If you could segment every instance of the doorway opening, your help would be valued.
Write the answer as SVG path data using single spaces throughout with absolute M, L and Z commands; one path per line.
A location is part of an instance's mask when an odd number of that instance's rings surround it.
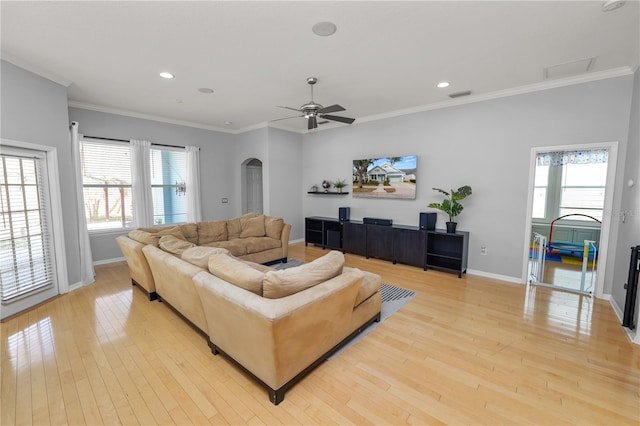
M 259 159 L 253 158 L 245 160 L 242 164 L 242 215 L 250 212 L 262 214 L 264 210 L 263 203 L 263 182 L 262 163 Z
M 617 143 L 561 147 L 533 148 L 530 178 L 524 274 L 528 283 L 583 294 L 601 296 L 606 262 L 606 251 L 611 217 L 606 212 L 611 212 Z

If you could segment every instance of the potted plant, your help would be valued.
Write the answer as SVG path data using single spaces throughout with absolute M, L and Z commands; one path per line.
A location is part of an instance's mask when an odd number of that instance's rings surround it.
M 442 203 L 430 203 L 428 207 L 441 210 L 449 216 L 449 220 L 446 224 L 448 233 L 455 233 L 457 222 L 455 222 L 455 218 L 460 214 L 464 207 L 458 202 L 472 194 L 472 187 L 465 185 L 454 191 L 453 189 L 449 192 L 443 190 L 438 188 L 432 188 L 446 196 Z
M 340 179 L 333 182 L 333 185 L 336 189 L 338 193 L 342 193 L 342 188 L 349 186 L 348 185 L 344 179 Z

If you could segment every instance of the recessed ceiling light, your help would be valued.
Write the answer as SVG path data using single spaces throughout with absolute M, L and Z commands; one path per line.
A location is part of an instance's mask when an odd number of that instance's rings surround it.
M 224 124 L 228 126 L 233 124 L 233 122 L 231 121 L 225 121 L 225 122 Z
M 623 0 L 608 0 L 603 3 L 601 7 L 604 13 L 605 12 L 612 11 L 617 9 L 623 6 L 627 2 Z
M 175 77 L 174 74 L 173 74 L 169 72 L 160 72 L 159 74 L 162 78 L 169 79 L 173 79 Z
M 450 83 L 446 81 L 443 81 L 437 84 L 438 89 L 439 88 L 445 88 L 451 85 L 450 84 Z
M 316 35 L 321 36 L 328 36 L 332 35 L 336 32 L 337 28 L 337 27 L 334 23 L 330 22 L 320 22 L 315 24 L 312 28 L 312 30 Z
M 197 90 L 201 93 L 206 94 L 210 94 L 214 93 L 214 90 L 210 88 L 200 88 Z

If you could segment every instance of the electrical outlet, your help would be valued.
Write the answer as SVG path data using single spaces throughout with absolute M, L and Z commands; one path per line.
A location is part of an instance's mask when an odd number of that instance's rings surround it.
M 481 255 L 487 255 L 487 247 L 485 246 L 481 246 Z

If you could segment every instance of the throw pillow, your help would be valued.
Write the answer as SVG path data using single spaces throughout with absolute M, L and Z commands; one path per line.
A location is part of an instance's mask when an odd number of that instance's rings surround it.
M 227 221 L 227 226 L 228 240 L 240 238 L 241 228 L 241 220 L 251 218 L 259 215 L 256 213 L 250 212 L 240 217 L 233 219 Z
M 172 235 L 164 235 L 159 240 L 159 248 L 169 253 L 176 255 L 181 256 L 185 250 L 195 246 L 193 243 L 179 239 Z
M 204 269 L 208 268 L 209 257 L 214 254 L 229 254 L 229 251 L 223 248 L 195 246 L 186 250 L 182 254 L 182 259 L 194 265 Z
M 284 220 L 281 218 L 276 218 L 265 216 L 265 230 L 266 236 L 272 238 L 280 240 L 281 238 L 282 231 L 284 227 Z
M 227 229 L 225 221 L 206 221 L 198 223 L 198 244 L 203 245 L 208 244 L 214 242 L 223 241 L 227 241 Z
M 275 299 L 287 296 L 309 288 L 326 281 L 342 273 L 344 262 L 344 255 L 340 252 L 335 250 L 309 263 L 297 267 L 289 268 L 284 270 L 272 271 L 266 273 L 263 283 L 263 297 Z
M 241 229 L 240 238 L 256 237 L 260 237 L 265 236 L 265 219 L 264 215 L 260 215 L 255 217 L 240 220 L 241 225 Z
M 262 294 L 262 285 L 264 277 L 264 273 L 255 269 L 249 265 L 232 256 L 221 254 L 214 254 L 209 257 L 208 265 L 210 273 L 232 284 L 261 296 Z

